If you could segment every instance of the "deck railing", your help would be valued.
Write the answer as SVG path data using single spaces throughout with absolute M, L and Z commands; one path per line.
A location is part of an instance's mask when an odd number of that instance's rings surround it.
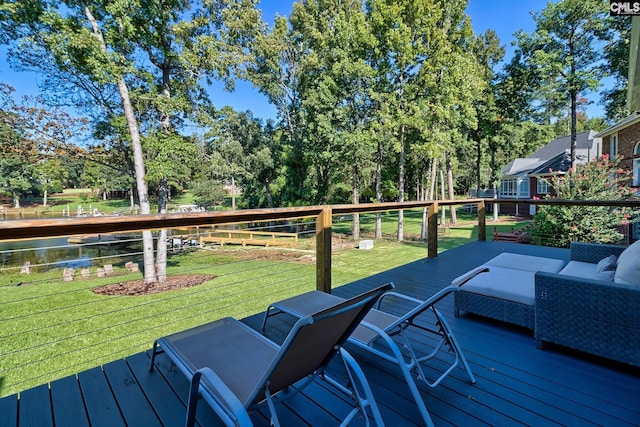
M 400 258 L 382 263 L 373 255 L 363 266 L 348 265 L 349 275 L 339 268 L 343 255 L 333 259 L 332 243 L 336 228 L 348 229 L 340 221 L 356 214 L 368 215 L 395 212 L 399 210 L 416 211 L 415 218 L 422 219 L 424 209 L 428 226 L 426 242 L 411 242 L 418 249 L 411 254 L 417 257 L 437 257 L 442 238 L 438 224 L 442 207 L 476 206 L 473 219 L 474 239 L 487 240 L 487 206 L 495 204 L 536 204 L 589 205 L 640 208 L 640 201 L 616 202 L 537 200 L 464 199 L 460 200 L 318 206 L 219 212 L 176 213 L 109 217 L 110 216 L 0 221 L 0 241 L 29 240 L 64 236 L 99 235 L 165 229 L 175 230 L 176 239 L 196 241 L 198 235 L 206 235 L 216 227 L 245 227 L 242 233 L 260 235 L 262 229 L 275 230 L 271 234 L 293 229 L 303 231 L 286 236 L 300 236 L 298 244 L 306 250 L 299 253 L 304 262 L 283 264 L 272 270 L 259 252 L 241 259 L 226 259 L 221 253 L 196 247 L 188 272 L 180 269 L 180 262 L 169 256 L 170 274 L 192 274 L 211 270 L 213 265 L 217 284 L 190 291 L 183 290 L 126 301 L 117 296 L 96 296 L 89 291 L 108 282 L 120 287 L 122 283 L 142 276 L 140 272 L 130 271 L 124 266 L 135 263 L 140 251 L 120 256 L 113 262 L 110 254 L 94 260 L 93 265 L 109 265 L 112 271 L 90 270 L 85 278 L 77 276 L 74 282 L 64 282 L 60 270 L 51 265 L 39 266 L 44 270 L 56 270 L 56 274 L 45 274 L 39 283 L 14 273 L 10 282 L 0 282 L 0 380 L 0 396 L 26 389 L 148 348 L 156 337 L 227 315 L 246 316 L 265 309 L 267 303 L 315 288 L 329 293 L 333 287 L 414 259 Z M 184 229 L 198 231 L 194 235 Z

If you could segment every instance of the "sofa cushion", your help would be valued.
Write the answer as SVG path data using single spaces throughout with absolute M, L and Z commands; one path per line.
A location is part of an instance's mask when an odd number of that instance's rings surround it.
M 610 256 L 604 258 L 597 263 L 597 266 L 596 271 L 599 273 L 606 271 L 615 271 L 617 264 L 616 265 L 617 259 L 618 258 L 614 255 L 610 255 Z
M 597 269 L 597 264 L 590 263 L 578 261 L 570 261 L 558 274 L 577 277 L 584 278 L 594 278 L 598 274 Z
M 556 259 L 518 254 L 508 253 L 503 253 L 488 261 L 483 265 L 505 268 L 534 272 L 540 271 L 552 273 L 558 273 L 563 267 L 565 263 L 564 261 Z
M 613 282 L 614 278 L 615 272 L 614 270 L 611 270 L 607 271 L 597 272 L 594 276 L 590 277 L 591 279 L 610 282 Z
M 535 303 L 535 272 L 493 266 L 489 266 L 489 270 L 487 273 L 479 274 L 460 287 L 462 291 L 480 294 L 533 306 Z
M 614 282 L 623 284 L 640 286 L 640 240 L 639 240 L 624 250 L 618 258 L 617 263 L 616 272 L 614 278 Z

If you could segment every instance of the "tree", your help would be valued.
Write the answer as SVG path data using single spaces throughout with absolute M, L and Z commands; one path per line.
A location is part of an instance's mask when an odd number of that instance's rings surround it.
M 560 247 L 568 247 L 572 241 L 607 243 L 619 243 L 623 237 L 620 231 L 621 226 L 627 225 L 629 221 L 629 212 L 618 208 L 583 206 L 559 206 L 549 205 L 540 207 L 534 218 L 533 233 L 534 241 Z M 619 167 L 620 157 L 612 161 L 606 155 L 603 158 L 571 169 L 564 175 L 556 175 L 548 181 L 554 191 L 554 198 L 565 200 L 625 200 L 634 196 L 636 190 L 629 186 L 632 173 Z
M 517 35 L 517 44 L 523 55 L 523 59 L 533 70 L 537 81 L 531 82 L 537 90 L 536 96 L 547 111 L 549 106 L 545 101 L 552 101 L 554 105 L 569 106 L 571 121 L 571 161 L 574 169 L 576 165 L 576 130 L 578 102 L 579 96 L 598 87 L 603 73 L 602 54 L 598 43 L 606 34 L 605 15 L 608 9 L 607 3 L 601 0 L 563 0 L 557 3 L 549 3 L 541 12 L 532 14 L 537 29 L 531 35 L 520 31 Z M 560 93 L 564 95 L 563 99 L 556 98 Z
M 161 3 L 136 1 L 125 3 L 114 0 L 105 0 L 88 4 L 84 2 L 69 4 L 53 0 L 42 0 L 13 7 L 10 24 L 2 28 L 3 36 L 22 38 L 18 48 L 41 53 L 51 59 L 41 64 L 52 64 L 64 74 L 71 74 L 81 90 L 96 94 L 94 98 L 104 100 L 109 91 L 104 88 L 116 89 L 120 102 L 120 110 L 109 110 L 107 116 L 119 115 L 124 118 L 133 159 L 137 193 L 142 215 L 151 213 L 148 192 L 141 125 L 147 130 L 155 128 L 146 121 L 154 110 L 160 114 L 155 116 L 168 137 L 172 130 L 169 125 L 173 114 L 186 104 L 175 103 L 170 90 L 186 82 L 182 87 L 185 94 L 201 93 L 198 82 L 202 76 L 221 78 L 230 89 L 233 85 L 232 73 L 240 69 L 248 57 L 246 45 L 250 40 L 259 16 L 253 0 L 232 0 L 209 2 L 194 5 L 178 0 Z M 165 279 L 163 271 L 158 274 L 157 268 L 167 266 L 162 258 L 166 245 L 162 236 L 159 242 L 159 262 L 154 262 L 153 236 L 149 230 L 143 233 L 144 276 L 146 284 Z M 191 21 L 186 19 L 188 12 L 193 12 Z M 137 107 L 147 107 L 142 110 L 134 109 L 134 99 Z M 176 73 L 180 76 L 194 76 L 186 79 L 176 77 Z M 160 183 L 166 182 L 168 177 L 162 177 Z M 102 106 L 115 104 L 102 102 Z
M 47 207 L 47 197 L 50 191 L 51 192 L 61 191 L 63 187 L 63 182 L 68 178 L 68 173 L 59 159 L 48 159 L 38 163 L 37 166 L 38 181 L 41 187 L 43 195 L 43 207 Z
M 608 41 L 604 48 L 605 67 L 607 68 L 608 75 L 613 77 L 614 82 L 609 89 L 602 92 L 601 97 L 601 101 L 604 105 L 607 119 L 614 121 L 618 121 L 628 116 L 629 112 L 627 106 L 627 91 L 631 26 L 632 18 L 628 16 L 616 16 L 608 19 L 607 24 L 609 31 Z
M 343 195 L 350 189 L 352 203 L 359 204 L 361 191 L 370 173 L 375 144 L 370 131 L 372 102 L 371 89 L 374 73 L 369 60 L 376 42 L 372 35 L 361 1 L 318 0 L 305 2 L 304 7 L 295 8 L 291 18 L 292 28 L 301 38 L 307 54 L 301 64 L 302 75 L 299 86 L 301 103 L 301 110 L 305 128 L 304 139 L 305 152 L 314 167 L 316 181 L 314 203 L 329 203 L 346 199 Z M 355 215 L 353 221 L 353 238 L 360 238 L 359 216 Z
M 424 87 L 433 87 L 425 79 L 433 75 L 434 70 L 424 64 L 430 62 L 435 63 L 434 58 L 440 59 L 439 55 L 445 35 L 437 26 L 442 23 L 443 8 L 436 6 L 434 1 L 426 0 L 404 0 L 397 2 L 389 2 L 385 0 L 373 0 L 368 2 L 368 11 L 373 33 L 378 41 L 378 47 L 373 61 L 379 81 L 376 83 L 378 111 L 377 139 L 391 137 L 393 150 L 397 155 L 397 179 L 398 201 L 404 201 L 406 189 L 406 174 L 407 138 L 409 130 L 426 131 L 426 103 L 417 100 L 430 95 Z M 404 213 L 400 210 L 398 219 L 397 240 L 404 241 Z M 379 147 L 377 158 L 382 158 Z
M 292 28 L 285 17 L 276 16 L 273 28 L 266 30 L 257 36 L 254 46 L 255 62 L 249 67 L 248 77 L 276 108 L 280 119 L 284 126 L 282 137 L 284 141 L 281 148 L 283 152 L 283 159 L 286 169 L 284 191 L 281 198 L 285 204 L 297 204 L 307 199 L 309 191 L 306 191 L 309 165 L 305 156 L 302 135 L 302 130 L 300 80 L 303 74 L 302 63 L 307 52 L 304 47 L 302 36 Z
M 282 159 L 282 148 L 280 144 L 280 132 L 277 132 L 271 119 L 264 126 L 260 119 L 254 118 L 251 112 L 247 111 L 239 114 L 235 123 L 229 131 L 233 133 L 242 146 L 243 153 L 246 169 L 243 175 L 243 198 L 247 206 L 258 207 L 266 206 L 270 208 L 274 208 L 274 186 L 281 171 Z M 252 196 L 254 201 L 250 203 Z
M 505 48 L 499 45 L 499 40 L 494 30 L 488 30 L 485 34 L 479 35 L 474 46 L 474 53 L 482 74 L 482 78 L 486 83 L 485 89 L 482 94 L 474 103 L 478 120 L 478 128 L 470 130 L 471 138 L 476 145 L 475 184 L 476 193 L 479 197 L 483 182 L 482 172 L 485 149 L 499 132 L 500 122 L 498 107 L 496 103 L 496 80 L 493 69 L 503 59 L 505 52 Z
M 81 151 L 70 144 L 70 140 L 77 135 L 81 135 L 83 120 L 74 118 L 57 109 L 46 109 L 36 98 L 24 97 L 21 103 L 14 102 L 13 93 L 14 89 L 7 85 L 0 83 L 0 144 L 2 156 L 0 168 L 0 189 L 12 198 L 15 207 L 20 207 L 20 199 L 22 195 L 34 191 L 39 184 L 44 191 L 46 204 L 46 194 L 53 182 L 58 181 L 60 185 L 66 176 L 59 159 L 63 153 L 72 155 Z

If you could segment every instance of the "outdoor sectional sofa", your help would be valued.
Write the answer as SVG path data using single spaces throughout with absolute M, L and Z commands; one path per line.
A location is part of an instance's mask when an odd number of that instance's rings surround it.
M 463 285 L 454 295 L 455 317 L 459 316 L 461 310 L 531 329 L 535 327 L 535 275 L 537 271 L 556 273 L 560 272 L 566 263 L 562 260 L 533 256 L 508 253 L 502 253 L 477 268 L 488 268 L 488 272 L 473 278 Z M 474 270 L 455 280 L 458 280 L 475 271 Z
M 543 348 L 547 342 L 556 344 L 631 365 L 640 367 L 640 240 L 627 248 L 612 245 L 573 243 L 571 247 L 571 260 L 565 269 L 567 274 L 557 274 L 538 272 L 535 276 L 535 335 L 538 347 Z M 593 268 L 611 255 L 617 257 L 614 275 L 594 272 Z
M 626 248 L 622 246 L 584 243 L 572 243 L 569 263 L 565 266 L 561 260 L 504 253 L 482 265 L 490 271 L 469 281 L 454 295 L 455 316 L 459 316 L 461 310 L 525 327 L 534 330 L 538 347 L 543 348 L 547 342 L 640 367 L 640 241 Z

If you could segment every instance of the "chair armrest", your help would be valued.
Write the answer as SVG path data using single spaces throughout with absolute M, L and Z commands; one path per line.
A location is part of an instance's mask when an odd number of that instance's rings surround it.
M 442 289 L 432 296 L 427 300 L 423 300 L 393 291 L 385 292 L 379 299 L 376 304 L 375 308 L 379 309 L 383 300 L 388 297 L 394 297 L 413 303 L 417 306 L 424 304 L 428 305 L 432 305 L 460 287 L 479 274 L 489 271 L 489 268 L 485 266 L 479 266 L 456 278 L 452 281 L 451 285 Z
M 602 259 L 611 255 L 619 256 L 626 248 L 625 246 L 606 244 L 592 243 L 576 242 L 572 242 L 570 248 L 570 254 L 571 260 L 597 264 Z
M 251 426 L 253 425 L 246 409 L 237 397 L 211 368 L 205 367 L 195 372 L 192 378 L 191 383 L 192 392 L 189 397 L 189 406 L 194 403 L 192 399 L 197 399 L 197 396 L 192 396 L 196 387 L 205 401 L 206 401 L 226 425 L 235 426 Z
M 483 266 L 479 266 L 458 277 L 451 282 L 451 287 L 459 288 L 465 284 L 474 277 L 481 273 L 488 272 L 490 267 Z
M 383 300 L 389 297 L 393 297 L 397 298 L 417 304 L 420 304 L 425 301 L 408 295 L 393 291 L 388 291 L 383 294 L 379 299 L 376 304 L 374 308 L 379 309 L 381 304 Z

